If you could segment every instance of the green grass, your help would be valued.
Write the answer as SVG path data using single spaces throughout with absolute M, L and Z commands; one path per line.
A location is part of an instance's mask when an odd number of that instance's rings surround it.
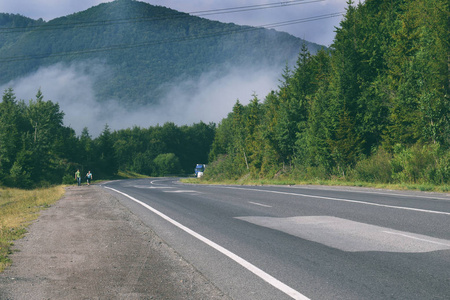
M 130 171 L 119 171 L 115 179 L 134 179 L 145 178 L 149 178 L 149 176 L 145 175 L 144 175 Z

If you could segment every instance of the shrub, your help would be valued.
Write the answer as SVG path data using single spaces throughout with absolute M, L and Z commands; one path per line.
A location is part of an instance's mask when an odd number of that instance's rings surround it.
M 143 174 L 151 176 L 154 175 L 154 176 L 158 176 L 157 171 L 155 165 L 153 161 L 153 157 L 149 151 L 144 152 L 146 153 L 138 153 L 134 156 L 133 161 L 133 163 L 131 167 L 130 170 L 139 174 Z
M 369 157 L 358 162 L 355 167 L 355 175 L 356 179 L 367 182 L 378 183 L 388 183 L 392 182 L 392 174 L 391 155 L 384 150 L 381 149 Z
M 427 145 L 421 145 L 417 144 L 410 148 L 403 148 L 399 146 L 396 147 L 394 156 L 392 163 L 394 173 L 393 176 L 398 182 L 405 183 L 429 183 L 438 184 L 447 183 L 449 180 L 450 174 L 449 170 L 450 166 L 449 150 L 443 150 L 439 144 Z
M 165 154 L 161 154 L 156 157 L 153 161 L 153 162 L 155 166 L 158 171 L 158 175 L 161 176 L 179 174 L 183 173 L 179 159 L 175 154 L 171 153 L 167 153 Z
M 441 154 L 436 160 L 436 164 L 427 169 L 426 175 L 429 182 L 435 184 L 439 185 L 442 184 L 448 184 L 450 181 L 450 151 L 446 151 L 446 152 Z
M 63 176 L 62 181 L 63 184 L 67 184 L 70 185 L 75 183 L 76 181 L 76 179 L 71 175 L 67 174 Z
M 206 180 L 216 180 L 220 181 L 225 180 L 237 180 L 245 174 L 247 170 L 240 168 L 238 164 L 235 164 L 233 159 L 231 155 L 219 155 L 217 160 L 212 163 L 205 169 L 205 173 L 203 179 Z

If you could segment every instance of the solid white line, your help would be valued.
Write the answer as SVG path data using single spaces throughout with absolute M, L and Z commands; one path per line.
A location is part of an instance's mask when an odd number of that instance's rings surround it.
M 337 198 L 311 195 L 295 193 L 285 192 L 266 190 L 252 189 L 233 187 L 220 187 L 223 188 L 234 189 L 252 191 L 264 192 L 271 193 L 289 195 L 305 197 L 322 199 L 336 201 L 355 203 L 382 207 L 393 208 L 398 209 L 416 211 L 421 212 L 431 213 L 435 214 L 450 215 L 448 212 L 437 211 L 422 209 L 406 207 L 388 205 L 361 201 L 346 199 Z
M 148 205 L 134 198 L 133 197 L 115 189 L 108 187 L 104 187 L 122 195 L 141 205 L 179 228 L 225 255 L 256 275 L 276 288 L 288 295 L 294 299 L 305 300 L 310 299 L 298 292 L 267 273 L 252 264 L 235 254 L 210 240 L 176 221 Z
M 160 179 L 158 180 L 154 180 L 149 183 L 151 184 L 155 184 L 155 182 L 161 181 L 165 181 L 167 180 Z
M 175 187 L 161 186 L 139 186 L 135 185 L 134 187 L 136 188 L 145 189 L 172 189 Z
M 200 192 L 192 190 L 172 190 L 168 191 L 163 191 L 166 193 L 200 193 Z
M 362 191 L 358 191 L 358 193 L 363 193 L 381 195 L 385 195 L 402 197 L 413 198 L 419 198 L 424 199 L 437 200 L 450 201 L 450 199 L 448 198 L 444 198 L 432 196 L 413 195 L 409 194 L 401 194 L 382 192 L 376 192 Z
M 378 195 L 385 195 L 402 197 L 415 198 L 427 199 L 434 200 L 439 200 L 450 201 L 450 198 L 444 198 L 436 196 L 428 195 L 419 195 L 407 194 L 393 193 L 377 191 L 356 190 L 347 190 L 348 192 L 355 193 L 373 194 Z M 307 189 L 314 190 L 314 186 L 309 186 L 305 187 L 302 187 Z M 339 191 L 338 189 L 328 189 L 333 191 L 334 190 Z
M 420 238 L 413 236 L 405 234 L 388 231 L 382 231 L 389 234 L 398 235 L 409 238 L 422 241 L 439 245 L 441 245 L 445 246 L 450 247 L 450 244 L 446 243 L 443 243 L 430 240 L 426 239 Z
M 248 203 L 264 207 L 271 208 L 273 207 L 271 206 L 259 203 L 249 201 Z

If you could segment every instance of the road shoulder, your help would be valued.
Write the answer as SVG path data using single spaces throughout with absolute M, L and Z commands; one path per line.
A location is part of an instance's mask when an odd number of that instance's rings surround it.
M 17 252 L 12 255 L 13 265 L 0 275 L 0 299 L 229 299 L 156 235 L 114 197 L 97 186 L 67 187 L 65 196 L 54 205 L 43 212 L 36 222 L 31 225 L 28 234 L 21 240 L 16 242 L 14 248 Z

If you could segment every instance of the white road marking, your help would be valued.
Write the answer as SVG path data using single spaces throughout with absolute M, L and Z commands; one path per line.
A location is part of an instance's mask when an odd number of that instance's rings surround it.
M 109 183 L 113 182 L 115 181 L 105 181 L 107 182 L 103 182 L 99 185 L 105 185 Z
M 165 191 L 163 192 L 170 193 L 200 193 L 200 192 L 192 190 L 176 190 L 174 191 Z
M 145 189 L 172 189 L 175 187 L 163 186 L 139 186 L 135 185 L 134 187 L 136 188 Z
M 158 182 L 167 182 L 167 179 L 169 178 L 163 178 L 161 179 L 157 179 L 150 181 L 150 184 L 156 184 Z M 172 183 L 174 183 L 173 181 Z
M 259 203 L 249 201 L 248 203 L 264 207 L 271 208 L 272 208 L 272 206 Z
M 372 194 L 381 195 L 385 195 L 402 197 L 413 198 L 421 198 L 433 200 L 439 200 L 450 201 L 450 199 L 448 198 L 437 197 L 431 196 L 412 195 L 410 194 L 398 194 L 394 193 L 378 192 L 360 191 L 357 192 L 360 193 Z
M 105 187 L 124 196 L 141 205 L 159 216 L 169 222 L 196 238 L 233 260 L 265 281 L 294 299 L 303 300 L 310 300 L 307 297 L 270 275 L 237 255 L 203 236 L 199 234 L 157 210 L 150 206 L 140 201 L 129 195 L 115 189 L 109 187 Z
M 384 195 L 395 196 L 413 198 L 423 198 L 433 200 L 439 200 L 450 201 L 450 198 L 444 198 L 431 195 L 425 196 L 426 195 L 421 195 L 403 194 L 390 192 L 373 191 L 357 190 L 359 191 L 352 190 L 348 190 L 349 192 L 353 192 L 369 194 Z M 306 186 L 302 187 L 302 188 L 314 190 L 316 188 L 313 186 Z M 335 189 L 329 189 L 332 190 L 340 191 L 341 190 Z
M 422 212 L 431 213 L 435 214 L 450 215 L 450 213 L 448 212 L 437 211 L 422 209 L 407 207 L 388 205 L 376 203 L 361 201 L 346 199 L 337 198 L 321 196 L 310 195 L 297 193 L 266 190 L 252 189 L 233 187 L 222 187 L 220 188 L 234 189 L 252 191 L 264 192 L 271 193 L 289 195 L 296 196 L 313 198 L 329 200 L 335 201 L 346 202 L 375 206 L 391 208 L 406 210 Z
M 166 181 L 164 180 L 160 180 L 162 179 L 158 180 L 154 180 L 149 183 L 154 184 L 156 183 L 154 182 L 162 181 Z

